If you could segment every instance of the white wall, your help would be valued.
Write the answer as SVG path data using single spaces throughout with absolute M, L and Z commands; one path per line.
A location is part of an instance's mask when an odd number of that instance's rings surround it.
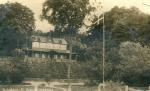
M 32 42 L 32 48 L 39 48 L 40 46 L 39 47 L 40 43 L 38 42 Z
M 40 46 L 38 47 L 43 48 L 47 48 L 47 43 L 40 43 Z
M 67 50 L 67 45 L 56 44 L 50 43 L 44 43 L 36 42 L 32 42 L 32 48 L 37 48 L 50 49 L 54 49 L 58 50 L 56 49 L 61 50 Z
M 65 45 L 61 45 L 60 48 L 62 50 L 67 50 L 67 46 Z

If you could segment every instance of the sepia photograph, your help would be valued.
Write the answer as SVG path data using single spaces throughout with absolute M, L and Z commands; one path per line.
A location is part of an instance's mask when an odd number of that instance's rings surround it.
M 150 0 L 0 0 L 0 91 L 150 91 Z

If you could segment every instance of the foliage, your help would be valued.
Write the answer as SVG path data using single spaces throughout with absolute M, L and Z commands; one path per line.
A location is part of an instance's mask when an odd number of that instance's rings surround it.
M 8 3 L 4 4 L 0 4 L 0 49 L 4 51 L 0 51 L 3 53 L 0 53 L 2 55 L 11 55 L 12 50 L 14 50 L 15 48 L 19 48 L 26 47 L 24 46 L 28 43 L 25 41 L 29 40 L 29 36 L 30 36 L 32 31 L 34 28 L 34 20 L 33 13 L 28 7 L 24 6 L 19 3 Z
M 105 13 L 105 27 L 106 31 L 105 33 L 106 37 L 105 56 L 105 80 L 123 81 L 128 84 L 131 85 L 141 85 L 146 85 L 150 83 L 149 80 L 150 80 L 149 75 L 149 64 L 148 59 L 150 59 L 149 56 L 149 47 L 147 46 L 143 46 L 148 43 L 149 35 L 149 24 L 150 16 L 147 14 L 143 13 L 136 8 L 135 7 L 128 9 L 124 8 L 114 7 L 112 10 Z M 100 21 L 99 25 L 93 25 L 93 29 L 92 27 L 86 34 L 77 34 L 73 31 L 70 33 L 74 34 L 76 39 L 72 41 L 73 49 L 73 51 L 77 53 L 78 55 L 78 59 L 80 63 L 72 66 L 72 77 L 75 78 L 83 78 L 96 79 L 102 82 L 102 41 L 103 36 L 102 27 L 103 25 L 101 21 Z M 68 37 L 69 36 L 65 34 L 69 34 L 71 29 L 67 29 L 66 27 L 66 31 L 60 31 L 60 28 L 57 26 L 53 32 L 50 32 L 46 35 L 57 35 L 57 37 L 63 36 Z M 126 41 L 133 41 L 131 42 L 124 42 Z M 50 77 L 52 76 L 48 75 L 46 76 Z M 133 43 L 135 42 L 140 42 L 138 43 Z
M 3 83 L 21 83 L 24 78 L 25 73 L 27 68 L 26 69 L 26 64 L 20 61 L 22 61 L 22 58 L 4 58 L 6 59 L 2 59 L 0 62 L 0 81 Z
M 105 17 L 106 31 L 109 31 L 110 34 L 109 35 L 110 38 L 113 38 L 122 42 L 125 41 L 131 40 L 132 41 L 141 41 L 143 44 L 143 42 L 147 43 L 149 38 L 149 32 L 150 15 L 144 13 L 139 10 L 138 8 L 134 7 L 133 7 L 129 9 L 122 7 L 120 8 L 116 6 L 117 7 L 112 8 L 111 11 L 105 13 Z
M 51 80 L 52 79 L 67 79 L 68 71 L 68 63 L 64 62 L 54 62 L 50 60 L 49 61 L 43 60 L 37 60 L 33 59 L 31 60 L 27 60 L 26 62 L 28 70 L 25 72 L 25 76 L 28 78 L 43 78 L 47 81 Z M 100 77 L 100 73 L 96 70 L 100 69 L 100 67 L 98 63 L 92 61 L 89 61 L 85 62 L 75 62 L 70 64 L 71 66 L 71 79 L 85 79 L 98 80 Z
M 66 0 L 46 0 L 43 5 L 42 16 L 42 18 L 48 20 L 48 22 L 54 24 L 57 28 L 65 30 L 68 30 L 64 28 L 76 29 L 75 30 L 81 27 L 83 23 L 83 21 L 85 17 L 92 9 L 89 4 L 89 0 L 68 0 L 70 1 Z
M 123 79 L 124 81 L 130 83 L 128 84 L 143 85 L 148 85 L 150 83 L 149 79 L 150 80 L 149 76 L 150 76 L 149 72 L 150 68 L 150 60 L 149 62 L 150 56 L 150 48 L 146 46 L 143 46 L 139 43 L 129 42 L 123 42 L 122 44 L 121 42 L 119 53 L 122 59 L 120 63 L 119 67 L 121 71 L 123 77 L 122 81 Z
M 150 15 L 141 12 L 137 8 L 133 7 L 129 9 L 124 8 L 114 7 L 113 9 L 105 13 L 105 27 L 106 31 L 105 33 L 106 37 L 105 54 L 105 80 L 123 81 L 130 85 L 146 85 L 150 84 L 150 73 L 149 75 L 150 61 L 149 63 L 150 55 L 149 40 L 150 38 L 149 33 Z M 73 51 L 78 54 L 78 61 L 71 64 L 71 79 L 86 79 L 97 80 L 102 82 L 102 53 L 103 43 L 102 39 L 103 37 L 103 33 L 102 29 L 103 25 L 101 21 L 98 25 L 93 25 L 91 29 L 84 34 L 77 34 L 76 30 L 80 28 L 82 25 L 86 15 L 91 11 L 88 0 L 62 0 L 58 1 L 54 0 L 47 0 L 43 5 L 42 18 L 47 20 L 51 23 L 55 25 L 55 30 L 47 33 L 43 33 L 39 31 L 33 34 L 45 36 L 60 37 L 67 39 L 68 43 L 72 43 Z M 16 48 L 20 48 L 22 47 L 25 42 L 25 34 L 30 34 L 30 33 L 34 27 L 34 22 L 33 15 L 32 11 L 25 7 L 17 3 L 12 4 L 8 3 L 4 5 L 0 5 L 0 21 L 0 38 L 1 36 L 0 47 L 1 49 L 6 50 L 4 54 L 11 53 Z M 68 63 L 60 63 L 48 61 L 27 61 L 26 65 L 22 66 L 21 62 L 17 63 L 19 59 L 9 61 L 0 64 L 0 78 L 3 82 L 8 81 L 8 78 L 11 79 L 11 82 L 19 80 L 20 82 L 24 76 L 34 78 L 45 78 L 46 80 L 57 79 L 63 79 L 67 78 Z M 108 88 L 112 88 L 111 91 L 117 91 L 123 87 L 118 83 L 108 82 Z M 26 69 L 23 68 L 27 65 Z M 126 41 L 132 41 L 130 42 L 124 42 Z M 22 45 L 16 45 L 21 43 Z M 59 31 L 62 29 L 64 31 Z M 23 71 L 25 73 L 22 75 Z
M 115 40 L 117 44 L 121 42 L 127 41 L 131 40 L 130 41 L 140 42 L 146 44 L 148 44 L 148 41 L 150 37 L 149 35 L 150 31 L 149 33 L 150 15 L 148 14 L 146 14 L 142 12 L 137 8 L 135 7 L 127 8 L 123 7 L 119 7 L 115 6 L 115 7 L 110 10 L 111 11 L 105 12 L 104 18 L 105 20 L 105 31 L 106 39 L 111 39 Z M 92 41 L 94 40 L 92 39 L 102 39 L 103 23 L 102 21 L 99 21 L 99 24 L 94 24 L 90 30 L 86 32 L 88 34 L 88 38 Z

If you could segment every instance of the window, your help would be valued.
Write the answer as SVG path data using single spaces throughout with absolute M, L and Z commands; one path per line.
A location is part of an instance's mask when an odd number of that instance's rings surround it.
M 58 55 L 54 55 L 54 59 L 58 59 Z
M 37 53 L 33 54 L 36 56 L 34 57 L 39 57 L 39 54 Z
M 45 54 L 43 52 L 42 54 L 42 58 L 46 58 Z
M 64 56 L 62 55 L 61 54 L 60 59 L 64 59 Z

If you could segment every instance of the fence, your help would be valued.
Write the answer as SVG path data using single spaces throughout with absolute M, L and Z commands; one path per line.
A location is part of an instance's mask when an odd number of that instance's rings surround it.
M 50 87 L 42 87 L 32 86 L 18 85 L 8 85 L 10 86 L 6 85 L 1 85 L 0 87 L 0 91 L 64 91 L 66 90 L 62 88 Z
M 96 91 L 150 91 L 150 86 L 148 87 L 136 87 L 122 86 L 104 86 L 104 89 L 103 86 L 99 86 L 98 90 Z
M 97 91 L 97 86 L 89 86 L 91 87 L 87 86 L 72 86 L 72 91 Z
M 53 87 L 42 87 L 27 85 L 0 85 L 0 91 L 67 91 L 67 88 Z M 148 88 L 143 90 L 141 89 L 137 89 L 126 86 L 122 86 L 121 88 L 115 87 L 111 87 L 111 88 L 106 86 L 104 90 L 102 86 L 101 85 L 99 90 L 97 86 L 72 86 L 71 89 L 71 91 L 146 91 L 150 91 L 150 88 L 150 87 Z M 149 90 L 146 90 L 148 89 L 149 89 Z

